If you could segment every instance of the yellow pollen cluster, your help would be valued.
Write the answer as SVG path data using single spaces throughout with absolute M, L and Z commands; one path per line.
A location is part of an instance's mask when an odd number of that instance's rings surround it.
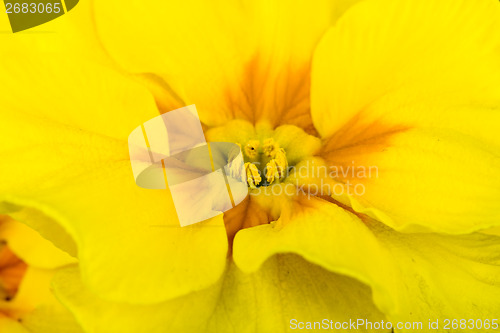
M 264 154 L 268 157 L 274 158 L 274 157 L 279 149 L 279 145 L 274 141 L 275 140 L 271 138 L 269 139 L 264 140 L 263 150 Z
M 262 149 L 259 140 L 250 140 L 245 146 L 244 150 L 247 157 L 254 162 L 260 161 L 258 165 L 266 163 L 263 171 L 268 185 L 281 180 L 285 177 L 288 167 L 288 163 L 285 150 L 279 146 L 280 145 L 271 138 L 270 138 L 263 141 Z M 260 184 L 262 180 L 261 173 L 257 165 L 247 162 L 245 165 L 248 186 L 254 190 Z
M 274 158 L 269 161 L 266 166 L 266 178 L 269 183 L 272 183 L 275 179 L 280 180 L 284 178 L 286 174 L 288 167 L 288 163 L 284 149 L 279 148 L 274 155 Z
M 248 162 L 244 164 L 246 172 L 248 186 L 253 189 L 256 189 L 262 180 L 260 173 L 258 169 L 254 164 Z

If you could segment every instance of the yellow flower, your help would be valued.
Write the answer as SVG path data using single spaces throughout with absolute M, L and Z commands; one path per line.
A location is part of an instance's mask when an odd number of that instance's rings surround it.
M 0 211 L 31 226 L 62 249 L 79 258 L 79 263 L 60 271 L 53 282 L 56 295 L 87 332 L 284 332 L 292 329 L 292 323 L 330 320 L 337 322 L 361 319 L 373 322 L 422 323 L 425 332 L 429 320 L 457 319 L 493 321 L 500 307 L 500 239 L 493 228 L 500 225 L 500 61 L 500 4 L 495 0 L 445 0 L 286 1 L 152 1 L 147 3 L 109 0 L 80 5 L 67 16 L 43 26 L 59 33 L 2 36 L 0 150 Z M 129 163 L 127 136 L 134 128 L 160 113 L 196 103 L 208 141 L 238 142 L 244 153 L 251 195 L 242 204 L 221 216 L 180 229 L 168 190 L 145 190 L 135 185 Z M 395 332 L 415 332 L 414 328 L 395 328 Z M 455 331 L 470 331 L 459 326 Z

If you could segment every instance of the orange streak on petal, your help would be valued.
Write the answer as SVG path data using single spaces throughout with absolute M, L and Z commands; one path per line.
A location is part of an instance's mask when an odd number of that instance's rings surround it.
M 357 179 L 353 175 L 353 169 L 355 176 L 360 168 L 367 168 L 371 166 L 376 166 L 376 159 L 375 154 L 383 153 L 387 148 L 391 147 L 391 140 L 395 136 L 412 128 L 409 126 L 388 124 L 378 120 L 366 122 L 363 118 L 363 112 L 360 112 L 334 134 L 325 140 L 322 149 L 319 154 L 326 161 L 329 166 L 334 166 L 345 171 L 343 175 L 340 171 L 338 180 L 343 181 Z

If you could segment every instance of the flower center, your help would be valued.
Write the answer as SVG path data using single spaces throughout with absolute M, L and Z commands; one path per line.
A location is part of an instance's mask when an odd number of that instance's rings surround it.
M 242 120 L 232 120 L 223 126 L 211 128 L 206 132 L 207 141 L 236 142 L 240 147 L 243 154 L 248 187 L 253 190 L 261 187 L 274 185 L 282 183 L 288 175 L 291 168 L 303 160 L 314 155 L 321 146 L 320 139 L 308 134 L 298 127 L 291 125 L 284 125 L 274 128 L 268 123 L 262 122 L 255 124 Z
M 255 189 L 260 186 L 268 186 L 274 183 L 278 183 L 286 177 L 288 170 L 288 162 L 285 150 L 272 138 L 268 138 L 262 141 L 256 140 L 250 140 L 244 147 L 245 163 L 245 167 L 247 178 L 247 183 L 250 189 Z
M 279 218 L 281 214 L 281 206 L 294 197 L 296 191 L 295 184 L 288 180 L 293 174 L 293 168 L 302 161 L 314 156 L 319 150 L 322 145 L 320 139 L 307 133 L 303 130 L 293 125 L 283 125 L 275 128 L 268 123 L 262 122 L 254 124 L 243 120 L 232 120 L 223 126 L 210 128 L 205 132 L 208 142 L 233 142 L 239 145 L 243 154 L 245 165 L 246 177 L 250 195 L 241 204 L 224 213 L 224 219 L 230 243 L 238 230 L 255 226 L 271 223 Z

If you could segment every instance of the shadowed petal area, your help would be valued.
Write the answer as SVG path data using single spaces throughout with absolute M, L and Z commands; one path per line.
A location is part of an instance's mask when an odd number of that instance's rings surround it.
M 334 178 L 339 183 L 364 186 L 363 194 L 352 194 L 350 200 L 338 199 L 398 230 L 411 231 L 431 230 L 458 234 L 495 226 L 500 223 L 500 108 L 500 61 L 500 3 L 494 0 L 396 1 L 364 1 L 351 8 L 334 27 L 327 32 L 315 52 L 312 75 L 312 114 L 315 125 L 324 139 L 324 148 L 320 155 L 328 165 L 348 171 L 350 167 L 356 170 L 355 177 L 349 173 Z M 358 176 L 358 170 L 372 166 L 378 169 L 377 174 L 371 177 Z
M 353 279 L 331 273 L 294 255 L 279 255 L 267 260 L 260 269 L 251 274 L 242 273 L 234 264 L 229 264 L 226 273 L 221 281 L 212 287 L 186 296 L 153 306 L 144 306 L 121 304 L 103 301 L 91 294 L 79 281 L 78 269 L 74 268 L 63 271 L 55 280 L 55 291 L 61 299 L 73 312 L 86 329 L 97 333 L 104 332 L 132 333 L 145 331 L 153 333 L 174 332 L 192 333 L 205 332 L 209 333 L 224 332 L 289 332 L 292 318 L 298 321 L 321 321 L 326 318 L 334 321 L 349 321 L 349 318 L 362 318 L 375 321 L 386 319 L 373 305 L 369 288 Z
M 319 265 L 330 271 L 353 277 L 365 283 L 373 288 L 375 302 L 383 312 L 388 313 L 397 306 L 397 301 L 391 291 L 397 288 L 397 282 L 394 278 L 394 269 L 393 263 L 389 258 L 388 253 L 379 243 L 367 226 L 355 215 L 332 203 L 313 197 L 309 199 L 303 195 L 288 207 L 282 210 L 280 218 L 273 224 L 267 224 L 252 228 L 239 231 L 234 239 L 233 256 L 236 264 L 243 272 L 254 272 L 270 257 L 276 254 L 289 252 L 299 254 L 311 262 Z
M 85 62 L 74 52 L 47 52 L 25 41 L 6 38 L 1 54 L 17 61 L 4 61 L 0 66 L 0 86 L 9 89 L 0 95 L 2 110 L 0 130 L 4 139 L 0 143 L 0 171 L 0 209 L 39 229 L 45 230 L 44 236 L 69 249 L 80 261 L 84 281 L 90 289 L 104 297 L 116 300 L 143 302 L 157 302 L 203 288 L 215 282 L 224 270 L 227 242 L 222 216 L 188 228 L 180 228 L 170 194 L 167 190 L 150 190 L 139 188 L 134 181 L 129 159 L 127 137 L 133 129 L 159 114 L 154 100 L 148 91 L 128 78 L 105 68 Z M 61 237 L 60 229 L 52 227 L 58 222 L 70 236 Z M 51 47 L 47 39 L 45 46 Z
M 243 272 L 256 272 L 268 258 L 280 253 L 295 253 L 330 271 L 347 275 L 364 282 L 372 288 L 374 304 L 394 323 L 420 321 L 426 325 L 429 319 L 460 318 L 493 319 L 500 304 L 500 237 L 476 233 L 466 235 L 412 234 L 402 234 L 364 215 L 355 215 L 332 203 L 315 198 L 296 202 L 292 214 L 284 214 L 273 224 L 260 226 L 239 231 L 235 237 L 233 255 L 236 264 Z
M 53 269 L 70 264 L 75 263 L 76 259 L 57 248 L 50 242 L 40 236 L 37 232 L 25 225 L 9 218 L 6 216 L 0 216 L 0 234 L 2 238 L 8 241 L 8 247 L 19 257 L 24 261 L 27 265 L 43 269 Z

